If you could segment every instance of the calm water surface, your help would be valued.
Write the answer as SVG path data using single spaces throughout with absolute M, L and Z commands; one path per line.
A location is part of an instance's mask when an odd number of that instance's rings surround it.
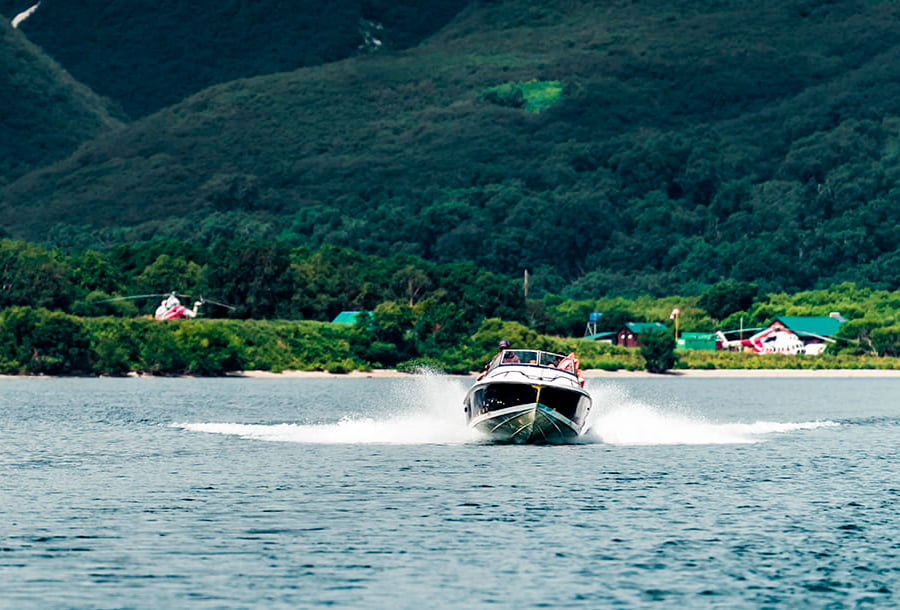
M 588 381 L 595 401 L 590 442 L 566 446 L 502 446 L 483 443 L 465 428 L 461 403 L 468 379 L 427 376 L 395 379 L 0 379 L 0 608 L 221 607 L 589 607 L 898 607 L 900 592 L 900 379 L 643 379 Z

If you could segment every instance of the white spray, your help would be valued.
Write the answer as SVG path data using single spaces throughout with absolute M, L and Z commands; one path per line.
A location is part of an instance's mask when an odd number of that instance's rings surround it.
M 835 426 L 839 425 L 831 421 L 814 422 L 786 423 L 763 421 L 749 423 L 722 423 L 714 422 L 688 409 L 676 407 L 659 407 L 642 403 L 627 394 L 622 388 L 615 385 L 598 383 L 590 386 L 594 406 L 587 424 L 587 436 L 597 442 L 618 445 L 722 444 L 756 443 L 773 434 Z
M 225 423 L 178 423 L 171 426 L 197 432 L 234 435 L 249 439 L 315 444 L 458 444 L 483 441 L 482 437 L 466 426 L 462 405 L 470 380 L 450 377 L 427 372 L 398 381 L 388 396 L 373 395 L 372 402 L 390 415 L 378 417 L 349 416 L 335 423 L 315 425 L 285 423 L 272 425 Z M 588 387 L 594 401 L 582 442 L 621 445 L 730 444 L 762 442 L 770 435 L 839 425 L 832 422 L 785 423 L 762 421 L 750 423 L 718 423 L 683 408 L 648 405 L 635 399 L 614 383 L 591 382 Z
M 261 440 L 319 444 L 360 444 L 369 443 L 392 444 L 455 444 L 475 441 L 480 437 L 466 426 L 463 410 L 463 401 L 469 381 L 426 372 L 399 381 L 389 396 L 372 395 L 373 402 L 389 401 L 385 410 L 393 414 L 380 418 L 349 416 L 333 424 L 307 425 L 288 423 L 273 425 L 222 423 L 194 423 L 172 424 L 172 426 L 199 432 L 237 435 L 246 438 Z

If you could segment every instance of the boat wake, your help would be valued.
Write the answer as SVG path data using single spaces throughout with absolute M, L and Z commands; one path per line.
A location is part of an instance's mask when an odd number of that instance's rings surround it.
M 479 441 L 479 435 L 466 426 L 462 406 L 467 384 L 456 379 L 434 374 L 423 374 L 405 379 L 394 388 L 390 395 L 375 399 L 391 402 L 384 409 L 384 414 L 377 417 L 349 415 L 334 423 L 314 424 L 282 423 L 273 425 L 230 423 L 172 423 L 171 427 L 197 432 L 230 435 L 256 440 L 319 444 L 456 444 Z
M 171 427 L 196 432 L 227 435 L 256 440 L 313 444 L 450 444 L 483 443 L 486 439 L 466 425 L 462 407 L 464 397 L 470 382 L 435 374 L 423 374 L 406 379 L 394 386 L 390 395 L 376 398 L 387 403 L 378 416 L 348 416 L 336 422 L 319 424 L 280 423 L 276 424 L 224 423 L 172 423 Z M 721 423 L 710 421 L 695 412 L 668 406 L 664 407 L 644 403 L 629 396 L 624 389 L 612 383 L 595 381 L 588 384 L 594 406 L 587 421 L 585 434 L 577 442 L 581 444 L 600 443 L 610 445 L 744 444 L 762 442 L 774 435 L 839 426 L 835 421 L 819 421 L 789 423 L 762 421 L 750 423 Z
M 585 438 L 588 442 L 597 442 L 614 445 L 743 444 L 762 442 L 773 435 L 821 428 L 838 427 L 838 423 L 830 421 L 817 421 L 790 423 L 759 421 L 751 423 L 719 423 L 710 421 L 698 414 L 671 407 L 659 407 L 642 403 L 629 396 L 619 387 L 600 384 L 590 387 L 595 407 L 587 423 Z
M 477 440 L 477 435 L 461 424 L 453 428 L 435 425 L 432 419 L 411 416 L 378 420 L 367 418 L 346 418 L 334 424 L 309 425 L 285 423 L 272 425 L 225 423 L 188 423 L 171 425 L 190 431 L 239 436 L 243 438 L 259 440 L 315 444 L 456 444 Z

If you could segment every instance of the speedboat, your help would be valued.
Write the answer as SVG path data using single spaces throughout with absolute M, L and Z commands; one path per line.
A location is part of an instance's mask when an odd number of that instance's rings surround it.
M 491 440 L 510 443 L 565 443 L 574 441 L 582 434 L 587 416 L 591 407 L 591 396 L 585 389 L 576 357 L 571 353 L 566 356 L 538 350 L 505 349 L 495 356 L 467 393 L 463 402 L 468 424 Z

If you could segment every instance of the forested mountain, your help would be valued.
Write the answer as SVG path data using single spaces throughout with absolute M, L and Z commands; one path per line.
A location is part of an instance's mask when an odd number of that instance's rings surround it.
M 119 125 L 108 101 L 101 99 L 86 87 L 74 81 L 69 74 L 2 19 L 0 23 L 0 109 L 0 185 L 32 170 L 64 158 L 73 152 L 79 144 Z
M 420 45 L 402 51 L 383 49 L 316 66 L 217 85 L 89 143 L 67 159 L 17 180 L 3 191 L 0 220 L 10 235 L 77 248 L 161 236 L 212 243 L 218 238 L 254 237 L 313 247 L 331 243 L 376 255 L 415 254 L 439 263 L 466 260 L 509 275 L 531 270 L 532 288 L 584 299 L 605 294 L 695 292 L 724 278 L 757 282 L 765 289 L 798 290 L 850 279 L 866 286 L 895 289 L 900 285 L 900 155 L 900 7 L 893 2 L 784 0 L 763 2 L 660 0 L 594 2 L 474 1 Z
M 117 100 L 130 115 L 136 118 L 177 102 L 206 87 L 244 77 L 288 71 L 303 67 L 331 62 L 380 49 L 399 49 L 414 45 L 450 20 L 466 4 L 466 0 L 431 0 L 427 10 L 411 0 L 307 0 L 289 3 L 278 0 L 198 0 L 190 2 L 159 2 L 155 0 L 113 0 L 102 2 L 63 0 L 42 0 L 37 11 L 21 25 L 24 32 L 80 80 L 102 95 Z

